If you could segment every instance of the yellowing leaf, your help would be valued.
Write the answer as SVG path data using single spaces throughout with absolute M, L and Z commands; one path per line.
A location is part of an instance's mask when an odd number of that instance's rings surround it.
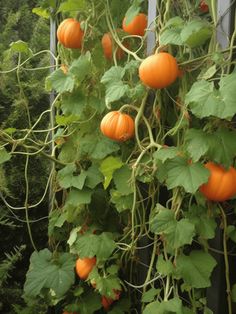
M 99 168 L 105 179 L 103 183 L 104 189 L 107 189 L 112 179 L 113 174 L 115 170 L 121 168 L 123 164 L 123 163 L 119 157 L 108 156 L 108 157 L 104 159 L 101 163 Z

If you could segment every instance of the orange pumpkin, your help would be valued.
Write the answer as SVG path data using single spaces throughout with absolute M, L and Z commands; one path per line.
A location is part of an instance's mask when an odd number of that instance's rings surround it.
M 114 301 L 113 299 L 109 298 L 105 297 L 107 296 L 102 296 L 101 302 L 103 306 L 103 308 L 107 311 L 108 311 L 111 305 Z
M 116 44 L 112 38 L 112 35 L 109 33 L 105 33 L 102 38 L 101 42 L 103 50 L 104 56 L 107 58 L 105 59 L 111 60 L 113 55 L 113 49 L 114 49 Z M 116 56 L 117 60 L 119 60 L 124 56 L 124 52 L 119 46 L 116 51 Z
M 179 71 L 176 59 L 170 54 L 166 52 L 162 52 L 155 54 L 148 57 L 143 60 L 139 67 L 139 75 L 140 79 L 143 83 L 149 87 L 159 89 L 164 88 L 172 84 L 176 79 L 178 77 Z
M 73 18 L 69 18 L 62 21 L 57 30 L 57 36 L 58 40 L 64 47 L 68 48 L 72 48 L 76 49 L 77 48 L 81 48 L 84 33 L 83 32 L 80 26 L 80 22 Z
M 201 0 L 200 3 L 199 8 L 202 13 L 207 13 L 209 10 L 209 8 L 205 0 Z
M 96 264 L 96 257 L 92 257 L 94 258 L 78 258 L 76 262 L 76 272 L 80 279 L 85 280 L 86 280 L 89 274 L 92 270 L 93 268 Z
M 216 164 L 212 162 L 205 163 L 205 167 L 210 171 L 210 175 L 207 183 L 202 185 L 200 188 L 200 190 L 208 200 L 217 201 L 221 202 L 231 198 L 232 197 L 236 194 L 236 169 L 232 167 L 231 166 L 228 170 L 223 167 L 223 166 Z
M 114 301 L 119 299 L 120 297 L 121 291 L 115 290 L 113 290 L 115 294 L 115 298 L 114 299 L 104 296 L 102 296 L 101 302 L 103 306 L 103 308 L 107 311 L 108 311 L 111 305 Z
M 131 35 L 137 35 L 142 36 L 145 34 L 145 30 L 147 27 L 147 17 L 145 14 L 141 13 L 139 14 L 133 18 L 133 19 L 130 23 L 126 24 L 126 16 L 123 20 L 122 25 L 123 30 L 127 33 Z
M 122 142 L 127 140 L 133 137 L 134 133 L 134 122 L 132 118 L 132 117 L 127 114 L 122 113 L 118 111 L 111 111 L 103 117 L 103 118 L 100 125 L 101 132 L 107 137 L 113 140 L 119 141 Z

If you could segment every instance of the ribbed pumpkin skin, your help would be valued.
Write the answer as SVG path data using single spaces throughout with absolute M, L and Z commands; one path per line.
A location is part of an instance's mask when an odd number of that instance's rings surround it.
M 236 169 L 232 167 L 231 167 L 227 170 L 223 167 L 212 162 L 209 162 L 205 164 L 205 166 L 210 172 L 210 176 L 208 182 L 204 184 L 199 188 L 200 190 L 208 200 L 217 201 L 221 202 L 229 199 L 235 195 L 236 193 Z
M 139 76 L 141 81 L 147 86 L 152 88 L 159 89 L 167 87 L 175 81 L 177 77 L 179 72 L 177 62 L 175 58 L 170 54 L 166 52 L 161 52 L 150 56 L 143 60 L 139 68 Z
M 113 55 L 113 51 L 114 47 L 113 47 L 114 45 L 112 37 L 110 33 L 105 33 L 102 38 L 101 42 L 103 50 L 104 56 L 109 60 L 111 60 Z M 117 60 L 119 60 L 124 56 L 124 52 L 119 46 L 116 51 L 116 56 Z
M 121 142 L 125 141 L 133 137 L 134 135 L 134 122 L 132 118 L 128 115 L 120 112 L 118 111 L 111 111 L 103 117 L 103 118 L 100 125 L 101 132 L 107 137 L 113 140 L 115 140 Z
M 134 19 L 128 24 L 126 24 L 126 18 L 124 18 L 122 23 L 122 27 L 124 31 L 131 35 L 137 35 L 142 36 L 145 34 L 145 30 L 147 27 L 147 17 L 145 14 L 141 13 L 134 17 Z
M 80 279 L 85 280 L 86 280 L 89 274 L 92 270 L 96 263 L 96 257 L 92 257 L 94 258 L 78 258 L 76 262 L 76 272 Z
M 57 36 L 58 40 L 64 47 L 76 49 L 81 48 L 83 37 L 83 32 L 81 29 L 80 24 L 76 19 L 72 18 L 69 18 L 62 21 L 57 30 Z

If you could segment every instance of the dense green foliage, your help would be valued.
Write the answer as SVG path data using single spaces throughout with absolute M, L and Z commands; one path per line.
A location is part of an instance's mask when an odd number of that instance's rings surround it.
M 27 233 L 20 232 L 14 244 L 19 246 L 0 264 L 1 286 L 5 292 L 14 264 L 24 253 L 22 243 L 31 244 L 33 249 L 22 292 L 22 279 L 12 283 L 14 300 L 7 299 L 3 304 L 5 312 L 22 314 L 33 313 L 61 313 L 65 311 L 83 314 L 102 313 L 120 314 L 125 313 L 164 314 L 213 313 L 207 304 L 206 291 L 212 284 L 211 276 L 218 263 L 212 255 L 211 241 L 222 228 L 222 251 L 216 253 L 224 255 L 226 291 L 221 299 L 227 299 L 228 313 L 232 314 L 232 303 L 235 299 L 235 282 L 229 280 L 232 273 L 229 265 L 228 244 L 235 242 L 235 198 L 220 202 L 210 202 L 198 189 L 209 180 L 210 173 L 203 165 L 208 161 L 219 163 L 226 169 L 234 165 L 236 153 L 235 106 L 236 81 L 233 61 L 234 33 L 228 49 L 223 51 L 216 42 L 217 10 L 215 1 L 207 1 L 210 10 L 201 12 L 200 1 L 158 1 L 157 14 L 154 27 L 157 38 L 155 52 L 167 51 L 176 58 L 179 69 L 178 78 L 167 88 L 153 90 L 143 85 L 138 74 L 139 65 L 146 56 L 146 36 L 129 36 L 120 29 L 124 15 L 129 22 L 139 11 L 147 13 L 147 1 L 137 0 L 126 2 L 115 0 L 72 0 L 60 1 L 46 0 L 36 4 L 34 12 L 43 18 L 30 15 L 26 25 L 20 23 L 24 35 L 13 38 L 7 34 L 27 11 L 24 5 L 13 9 L 2 33 L 7 44 L 14 40 L 9 49 L 2 48 L 3 55 L 1 98 L 3 108 L 8 107 L 2 119 L 0 160 L 6 180 L 1 182 L 3 223 L 9 238 L 3 237 L 5 244 L 12 243 L 12 237 L 21 227 L 19 218 L 24 220 L 29 240 L 20 238 Z M 84 31 L 82 49 L 68 49 L 58 42 L 54 69 L 50 72 L 48 35 L 48 18 L 50 14 L 59 23 L 67 17 L 78 18 Z M 100 122 L 107 112 L 116 110 L 127 113 L 134 119 L 135 137 L 123 142 L 112 141 L 100 132 Z M 74 271 L 77 258 L 96 258 L 96 265 L 85 280 L 80 280 Z M 102 52 L 101 37 L 109 31 L 113 39 L 113 57 L 108 61 Z M 17 215 L 16 226 L 8 212 L 11 208 L 5 201 L 23 209 L 9 211 Z M 55 98 L 49 111 L 47 93 L 55 93 Z M 126 52 L 120 60 L 116 53 L 118 47 Z M 44 207 L 49 193 L 49 218 Z M 103 306 L 105 297 L 110 306 Z M 37 26 L 30 32 L 33 24 Z
M 26 272 L 29 265 L 29 257 L 33 251 L 30 243 L 26 226 L 24 205 L 25 193 L 25 182 L 24 177 L 25 159 L 22 155 L 12 156 L 11 163 L 7 163 L 0 169 L 1 175 L 0 183 L 2 195 L 11 207 L 1 201 L 0 213 L 1 235 L 0 245 L 1 249 L 0 262 L 0 311 L 6 313 L 12 313 L 14 304 L 23 305 L 22 290 Z M 8 70 L 17 66 L 18 53 L 12 50 L 10 44 L 18 40 L 27 41 L 33 52 L 49 48 L 49 22 L 31 13 L 39 1 L 23 1 L 1 1 L 0 17 L 1 21 L 0 30 L 0 45 L 1 71 Z M 27 109 L 29 109 L 32 121 L 36 118 L 41 111 L 49 106 L 49 99 L 41 81 L 49 71 L 40 72 L 22 71 L 19 74 L 25 94 L 20 90 L 17 76 L 15 70 L 7 75 L 1 75 L 0 94 L 0 117 L 1 129 L 9 129 L 9 134 L 16 129 L 20 130 L 28 127 Z M 36 156 L 30 160 L 29 169 L 30 196 L 29 200 L 31 204 L 42 197 L 47 179 L 49 165 L 42 159 Z M 33 235 L 37 236 L 38 245 L 43 247 L 47 239 L 46 235 L 47 227 L 44 220 L 37 222 L 37 219 L 47 215 L 47 198 L 39 206 L 30 213 L 30 220 L 35 221 Z M 35 59 L 28 65 L 29 70 L 37 66 L 48 65 L 49 59 L 46 55 L 45 58 Z M 48 125 L 48 121 L 44 120 L 40 126 Z M 27 54 L 22 54 L 22 60 L 27 59 Z M 23 207 L 19 210 L 15 208 Z

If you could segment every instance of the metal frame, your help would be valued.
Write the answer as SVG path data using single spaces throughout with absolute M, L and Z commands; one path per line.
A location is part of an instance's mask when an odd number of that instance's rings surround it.
M 227 48 L 229 44 L 230 38 L 232 34 L 232 32 L 233 24 L 232 26 L 234 13 L 233 10 L 235 5 L 234 2 L 236 1 L 226 0 L 218 0 L 217 3 L 217 13 L 218 19 L 217 36 L 217 40 L 221 47 L 223 49 Z
M 154 47 L 155 49 L 155 44 L 156 40 L 155 31 L 151 29 L 154 27 L 155 27 L 154 22 L 156 18 L 157 10 L 157 0 L 149 0 L 148 5 L 148 30 L 149 28 L 147 35 L 147 55 L 151 55 L 153 52 Z

